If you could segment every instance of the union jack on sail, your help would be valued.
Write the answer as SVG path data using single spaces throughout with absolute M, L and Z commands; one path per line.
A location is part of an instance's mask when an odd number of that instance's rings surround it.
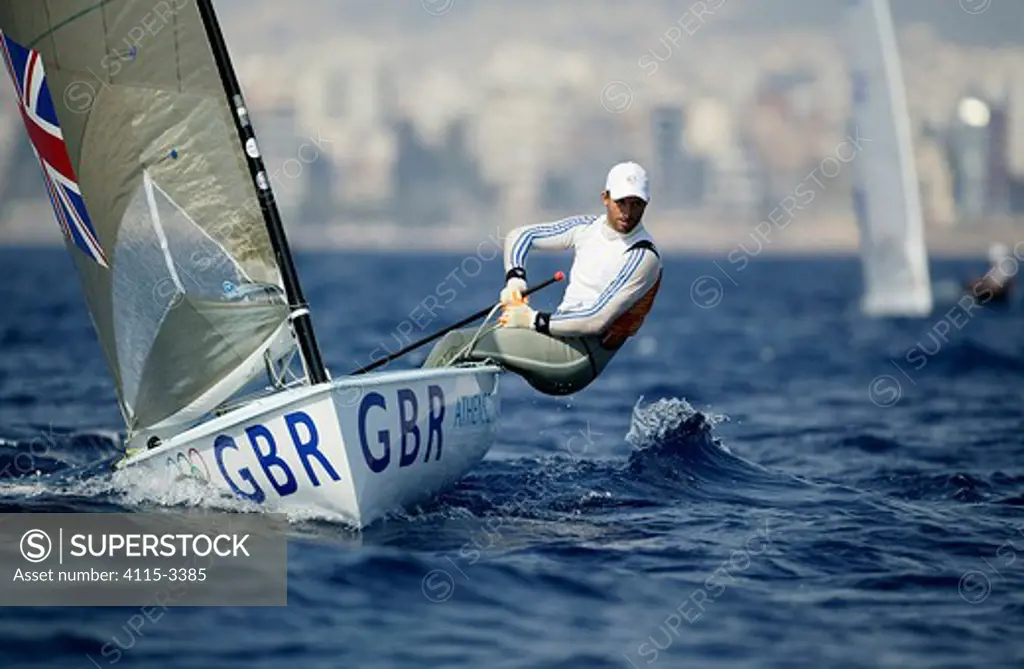
M 98 239 L 83 199 L 60 126 L 53 99 L 47 82 L 41 55 L 37 52 L 22 46 L 0 32 L 0 51 L 7 69 L 15 86 L 19 108 L 25 124 L 30 142 L 41 166 L 45 185 L 57 219 L 66 237 L 94 261 L 104 267 L 108 267 L 108 261 Z

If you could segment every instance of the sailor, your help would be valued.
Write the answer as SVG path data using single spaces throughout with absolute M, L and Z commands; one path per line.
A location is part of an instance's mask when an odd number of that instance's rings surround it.
M 652 238 L 641 222 L 649 201 L 649 180 L 645 169 L 635 162 L 622 162 L 610 169 L 602 196 L 605 214 L 576 216 L 554 222 L 518 227 L 506 236 L 504 246 L 505 285 L 499 297 L 503 310 L 497 324 L 482 329 L 472 327 L 448 333 L 434 348 L 423 367 L 447 366 L 460 362 L 494 362 L 521 376 L 537 391 L 551 395 L 567 395 L 581 390 L 593 382 L 629 338 L 637 333 L 651 309 L 661 283 L 662 263 Z M 523 293 L 527 286 L 526 262 L 530 251 L 534 250 L 575 251 L 569 281 L 560 305 L 553 313 L 533 310 Z
M 1001 243 L 996 243 L 990 246 L 988 257 L 991 267 L 984 276 L 969 283 L 965 288 L 972 295 L 980 300 L 982 304 L 990 302 L 1004 302 L 1008 300 L 1011 289 L 1016 280 L 1019 264 L 1006 245 Z

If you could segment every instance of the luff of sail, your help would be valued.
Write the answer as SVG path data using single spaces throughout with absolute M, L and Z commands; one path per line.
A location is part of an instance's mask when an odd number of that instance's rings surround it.
M 854 210 L 859 224 L 864 282 L 863 311 L 871 315 L 925 315 L 931 312 L 933 301 L 924 236 L 918 181 L 913 153 L 905 93 L 894 29 L 888 0 L 847 0 L 845 15 L 845 51 L 850 71 L 852 94 L 852 122 L 858 134 L 871 142 L 853 160 L 854 188 Z
M 249 380 L 239 369 L 260 369 L 254 364 L 272 344 L 274 359 L 295 347 L 288 328 L 289 311 L 280 273 L 195 0 L 0 0 L 0 23 L 6 61 L 66 244 L 78 271 L 94 326 L 113 376 L 129 434 L 196 417 Z

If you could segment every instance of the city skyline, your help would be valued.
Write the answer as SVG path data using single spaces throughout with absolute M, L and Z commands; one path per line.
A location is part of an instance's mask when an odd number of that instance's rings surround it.
M 279 5 L 221 0 L 218 6 L 288 226 L 297 230 L 335 213 L 340 224 L 359 216 L 412 225 L 419 210 L 436 224 L 469 225 L 485 216 L 503 226 L 587 207 L 608 166 L 618 158 L 637 158 L 656 168 L 678 149 L 675 161 L 690 178 L 675 190 L 704 192 L 702 208 L 668 191 L 660 202 L 708 221 L 730 216 L 754 226 L 763 207 L 789 188 L 842 137 L 848 112 L 848 77 L 833 32 L 839 2 L 823 3 L 813 11 L 790 13 L 790 24 L 772 28 L 783 4 L 754 13 L 765 21 L 751 23 L 753 0 L 712 0 L 685 6 L 654 2 L 637 10 L 634 19 L 642 28 L 610 42 L 612 19 L 557 7 L 543 10 L 530 1 L 499 10 L 470 0 L 440 0 L 369 10 L 353 2 L 327 3 L 309 0 L 305 16 L 290 15 Z M 994 2 L 982 13 L 972 14 L 955 3 L 933 14 L 931 26 L 914 22 L 922 3 L 903 0 L 894 3 L 919 170 L 931 219 L 951 224 L 952 176 L 934 133 L 947 130 L 960 98 L 971 93 L 1009 102 L 1009 170 L 1024 174 L 1024 52 L 1019 43 L 999 49 L 976 48 L 956 33 L 998 32 L 1008 5 Z M 0 98 L 0 169 L 20 138 L 7 95 Z M 824 197 L 821 217 L 849 227 L 850 207 L 840 188 Z M 655 142 L 656 115 L 684 114 L 673 148 L 671 136 Z M 534 39 L 511 29 L 528 16 L 545 17 Z M 764 193 L 757 172 L 777 173 L 777 192 Z M 334 21 L 346 24 L 346 32 L 314 39 Z M 477 28 L 454 45 L 452 31 L 465 32 L 467 21 Z M 303 148 L 316 145 L 316 161 L 299 160 Z M 540 37 L 558 29 L 566 36 L 557 42 Z M 269 42 L 279 48 L 271 54 L 256 49 Z M 431 203 L 431 193 L 442 194 L 445 204 Z

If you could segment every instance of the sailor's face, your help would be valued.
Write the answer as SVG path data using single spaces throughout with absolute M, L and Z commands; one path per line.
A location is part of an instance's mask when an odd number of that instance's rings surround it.
M 627 234 L 637 227 L 642 219 L 647 203 L 640 198 L 632 196 L 613 201 L 606 191 L 603 195 L 603 199 L 607 212 L 607 221 L 618 233 Z

